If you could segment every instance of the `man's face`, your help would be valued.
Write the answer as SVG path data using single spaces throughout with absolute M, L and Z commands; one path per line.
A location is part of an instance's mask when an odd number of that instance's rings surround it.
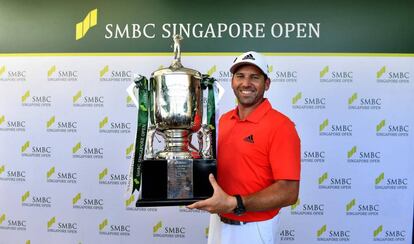
M 264 75 L 259 68 L 253 65 L 242 65 L 234 74 L 232 80 L 232 88 L 238 100 L 239 105 L 245 108 L 249 108 L 250 107 L 254 108 L 262 102 L 265 91 L 269 89 L 270 81 L 269 79 L 265 79 Z

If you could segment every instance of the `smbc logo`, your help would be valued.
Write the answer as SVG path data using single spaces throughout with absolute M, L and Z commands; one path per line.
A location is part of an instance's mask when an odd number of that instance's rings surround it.
M 86 34 L 89 30 L 91 28 L 97 25 L 98 9 L 94 9 L 87 14 L 83 21 L 80 22 L 76 24 L 76 35 L 75 39 L 78 40 L 82 39 Z

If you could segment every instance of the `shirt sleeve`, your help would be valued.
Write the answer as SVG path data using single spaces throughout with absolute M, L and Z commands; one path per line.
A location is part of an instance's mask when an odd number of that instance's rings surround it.
M 301 168 L 300 155 L 300 139 L 295 128 L 294 123 L 288 120 L 279 126 L 273 134 L 270 140 L 270 144 L 269 161 L 271 165 L 272 169 L 273 178 L 276 180 L 300 180 L 300 172 Z

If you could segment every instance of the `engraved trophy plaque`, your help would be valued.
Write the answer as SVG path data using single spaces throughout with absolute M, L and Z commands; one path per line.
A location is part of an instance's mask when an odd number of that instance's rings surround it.
M 159 69 L 153 72 L 149 81 L 141 76 L 135 80 L 136 86 L 140 95 L 139 100 L 138 127 L 136 140 L 132 182 L 140 193 L 135 206 L 161 206 L 186 205 L 209 197 L 214 193 L 208 179 L 210 173 L 216 174 L 215 145 L 215 107 L 213 85 L 214 79 L 195 70 L 184 67 L 181 63 L 181 37 L 177 35 L 174 38 L 174 60 L 168 68 Z M 153 144 L 155 136 L 164 138 L 164 148 L 156 152 Z M 192 144 L 193 136 L 198 143 L 198 148 Z M 148 115 L 148 119 L 143 118 Z

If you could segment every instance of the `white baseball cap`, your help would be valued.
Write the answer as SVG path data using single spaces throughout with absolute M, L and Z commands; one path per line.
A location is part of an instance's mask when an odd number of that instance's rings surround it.
M 232 65 L 230 68 L 231 73 L 235 74 L 234 73 L 237 68 L 242 65 L 249 64 L 255 65 L 257 67 L 267 76 L 268 74 L 268 68 L 267 63 L 263 55 L 259 53 L 253 51 L 249 51 L 249 52 L 244 53 L 239 56 L 234 60 Z

